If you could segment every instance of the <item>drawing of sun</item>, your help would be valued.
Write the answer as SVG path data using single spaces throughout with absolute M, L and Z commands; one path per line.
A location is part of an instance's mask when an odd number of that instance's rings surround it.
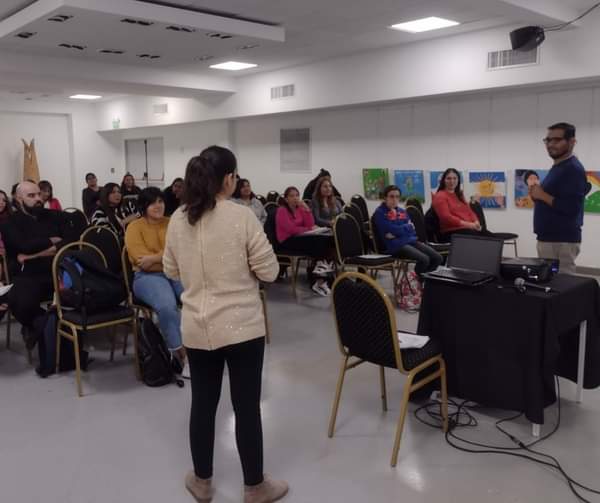
M 488 179 L 482 179 L 478 184 L 478 190 L 479 194 L 483 197 L 493 197 L 496 193 L 496 184 L 494 180 Z

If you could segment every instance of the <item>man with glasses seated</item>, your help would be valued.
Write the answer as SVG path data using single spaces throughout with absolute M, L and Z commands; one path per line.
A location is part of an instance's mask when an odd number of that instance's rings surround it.
M 581 163 L 573 154 L 575 143 L 575 126 L 562 122 L 549 127 L 544 141 L 548 153 L 555 163 L 541 184 L 532 184 L 529 188 L 530 195 L 534 202 L 534 231 L 537 236 L 537 251 L 540 258 L 558 259 L 560 263 L 560 271 L 569 274 L 575 274 L 576 270 L 575 260 L 579 254 L 582 235 L 584 200 L 588 187 L 585 169 Z

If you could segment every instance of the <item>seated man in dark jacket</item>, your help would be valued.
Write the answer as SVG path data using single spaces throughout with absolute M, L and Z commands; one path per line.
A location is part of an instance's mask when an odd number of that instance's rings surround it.
M 44 312 L 40 306 L 41 302 L 52 299 L 53 285 L 51 270 L 53 257 L 62 244 L 62 213 L 45 209 L 41 199 L 39 186 L 30 182 L 22 182 L 17 188 L 15 197 L 16 203 L 16 210 L 2 228 L 2 236 L 5 243 L 11 279 L 13 286 L 8 295 L 8 303 L 14 316 L 24 328 L 25 342 L 30 350 L 41 335 L 43 328 Z

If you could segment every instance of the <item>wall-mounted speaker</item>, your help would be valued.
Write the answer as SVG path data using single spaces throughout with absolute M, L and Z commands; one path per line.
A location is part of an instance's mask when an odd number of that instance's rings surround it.
M 529 26 L 521 28 L 515 30 L 510 33 L 510 37 L 513 50 L 525 51 L 529 51 L 539 46 L 545 39 L 544 29 L 539 26 Z

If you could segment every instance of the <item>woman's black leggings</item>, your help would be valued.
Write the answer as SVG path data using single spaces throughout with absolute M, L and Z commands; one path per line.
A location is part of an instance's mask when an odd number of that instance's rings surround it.
M 236 441 L 246 485 L 255 485 L 263 482 L 263 443 L 260 404 L 262 372 L 264 353 L 264 337 L 224 347 L 213 351 L 186 348 L 190 366 L 192 393 L 192 399 L 190 423 L 190 442 L 194 468 L 196 476 L 205 479 L 212 477 L 215 428 L 215 418 L 221 390 L 224 366 L 227 362 L 229 375 L 231 399 L 235 415 L 235 427 Z

